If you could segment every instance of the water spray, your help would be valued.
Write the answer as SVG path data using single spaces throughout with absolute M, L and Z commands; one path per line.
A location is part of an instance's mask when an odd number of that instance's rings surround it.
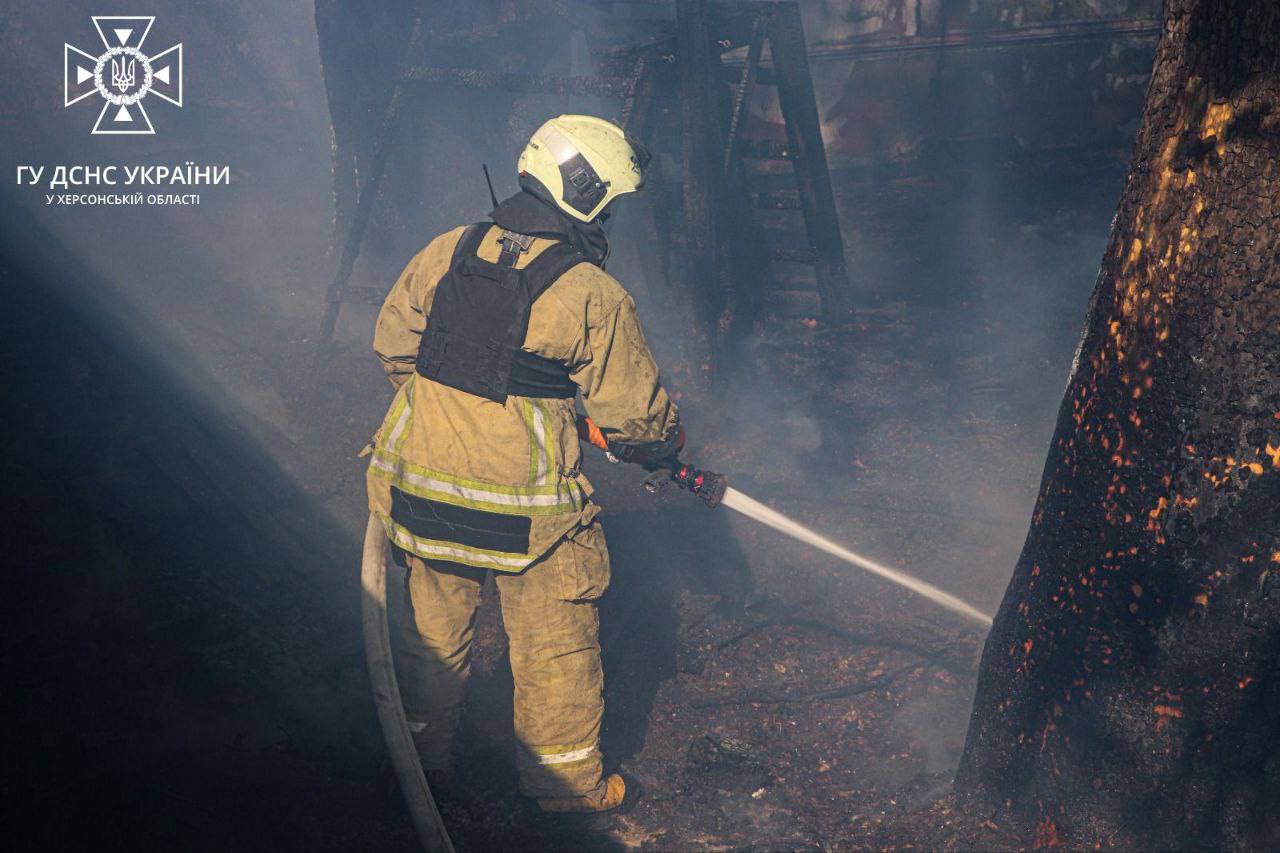
M 695 494 L 711 507 L 723 505 L 799 541 L 803 542 L 859 568 L 918 594 L 942 607 L 987 627 L 991 626 L 992 618 L 966 602 L 928 583 L 900 570 L 889 567 L 855 553 L 729 486 L 725 475 L 704 470 L 676 460 L 654 460 L 635 448 L 609 442 L 590 418 L 580 417 L 577 428 L 582 439 L 605 451 L 613 461 L 636 463 L 653 472 L 645 481 L 646 489 L 654 493 L 662 482 L 669 481 Z

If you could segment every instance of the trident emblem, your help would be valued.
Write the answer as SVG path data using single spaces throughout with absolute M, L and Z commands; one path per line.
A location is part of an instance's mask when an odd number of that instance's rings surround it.
M 155 19 L 147 16 L 92 16 L 92 22 L 101 40 L 102 48 L 96 53 L 85 52 L 69 44 L 64 44 L 64 105 L 68 106 L 96 94 L 105 102 L 92 130 L 92 134 L 153 134 L 154 130 L 142 100 L 151 94 L 180 108 L 183 104 L 183 47 L 180 43 L 153 55 L 143 52 L 143 45 Z
M 111 59 L 111 83 L 122 93 L 132 87 L 135 81 L 135 73 L 136 59 L 130 58 L 126 64 L 123 60 Z

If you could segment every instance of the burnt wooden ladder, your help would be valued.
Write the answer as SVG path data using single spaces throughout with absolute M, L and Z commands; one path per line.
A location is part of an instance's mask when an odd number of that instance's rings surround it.
M 808 243 L 803 246 L 769 246 L 764 258 L 772 264 L 798 263 L 812 267 L 824 317 L 839 317 L 849 306 L 849 284 L 843 244 L 799 9 L 795 2 L 767 2 L 751 5 L 752 15 L 745 57 L 739 69 L 727 63 L 723 70 L 733 74 L 729 124 L 723 145 L 722 173 L 726 181 L 745 185 L 735 195 L 746 195 L 752 205 L 775 211 L 800 209 Z M 786 147 L 745 138 L 746 113 L 756 85 L 775 86 L 786 135 Z M 796 202 L 780 202 L 768 194 L 751 192 L 746 164 L 747 159 L 789 161 L 796 187 Z M 765 42 L 769 50 L 769 66 L 763 66 Z
M 678 93 L 683 169 L 684 240 L 670 240 L 667 212 L 654 204 L 655 251 L 663 256 L 661 275 L 667 275 L 666 253 L 680 244 L 695 257 L 695 276 L 724 288 L 757 289 L 743 279 L 752 273 L 739 259 L 736 270 L 724 257 L 725 237 L 740 246 L 757 243 L 749 216 L 735 215 L 728 230 L 715 225 L 725 202 L 731 200 L 735 209 L 750 201 L 745 191 L 745 160 L 759 148 L 743 136 L 751 94 L 756 85 L 776 85 L 788 140 L 785 157 L 793 166 L 808 242 L 807 247 L 773 249 L 766 260 L 813 265 L 824 314 L 837 316 L 847 303 L 847 272 L 798 6 L 793 2 L 725 3 L 702 0 L 676 0 L 675 33 L 615 54 L 605 76 L 537 75 L 430 66 L 426 61 L 428 36 L 421 12 L 415 17 L 394 84 L 375 137 L 374 150 L 361 185 L 334 277 L 329 284 L 315 349 L 313 377 L 329 358 L 336 323 L 343 304 L 382 305 L 386 288 L 352 286 L 351 280 L 385 173 L 407 96 L 425 86 L 440 84 L 523 93 L 589 95 L 617 99 L 622 126 L 638 139 L 663 132 L 656 105 Z M 747 44 L 747 59 L 730 88 L 725 86 L 724 50 Z M 679 57 L 679 93 L 662 90 L 663 66 Z M 766 41 L 771 55 L 770 68 L 761 63 Z M 618 0 L 614 5 L 644 4 L 644 0 Z M 743 312 L 748 324 L 753 312 Z

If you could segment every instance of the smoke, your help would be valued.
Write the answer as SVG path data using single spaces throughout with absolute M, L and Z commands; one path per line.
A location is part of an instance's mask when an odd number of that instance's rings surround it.
M 317 65 L 314 21 L 306 4 L 221 4 L 193 10 L 189 3 L 161 2 L 147 10 L 156 17 L 144 46 L 155 51 L 181 41 L 185 45 L 185 107 L 147 99 L 155 137 L 91 136 L 97 106 L 86 101 L 62 108 L 60 67 L 63 40 L 92 50 L 99 42 L 89 16 L 121 12 L 91 4 L 68 3 L 11 12 L 3 36 L 15 74 L 5 90 L 4 172 L 11 177 L 19 165 L 45 166 L 45 187 L 22 187 L 12 197 L 112 289 L 82 295 L 84 299 L 106 299 L 153 358 L 177 368 L 189 363 L 199 367 L 186 378 L 217 400 L 268 446 L 287 448 L 294 428 L 285 400 L 300 376 L 297 342 L 315 322 L 317 302 L 327 276 L 332 194 L 327 107 Z M 199 207 L 46 205 L 49 175 L 58 165 L 180 166 L 186 163 L 229 166 L 231 186 L 201 187 Z M 124 187 L 98 186 L 56 192 L 124 192 Z M 169 187 L 135 187 L 153 192 L 198 191 Z
M 635 295 L 650 343 L 682 408 L 693 462 L 718 471 L 765 504 L 867 557 L 908 572 L 993 613 L 1021 547 L 1071 355 L 1123 178 L 1123 154 L 1014 155 L 1006 139 L 976 138 L 975 131 L 1015 114 L 1026 128 L 1059 121 L 1002 107 L 987 80 L 1014 76 L 1025 69 L 976 54 L 944 80 L 945 103 L 930 94 L 936 58 L 855 71 L 835 59 L 814 66 L 858 313 L 849 325 L 833 326 L 813 314 L 814 297 L 774 296 L 725 385 L 712 387 L 690 344 L 689 280 L 654 280 L 644 237 L 653 197 L 627 200 L 611 223 L 611 272 Z M 353 456 L 380 419 L 388 389 L 368 348 L 375 308 L 345 305 L 332 361 L 317 375 L 310 366 L 323 295 L 336 263 L 330 118 L 310 3 L 193 3 L 153 2 L 158 42 L 185 41 L 191 89 L 186 107 L 154 109 L 155 139 L 90 137 L 93 110 L 62 109 L 56 78 L 62 42 L 93 39 L 88 15 L 130 12 L 71 1 L 7 13 L 0 31 L 13 82 L 0 94 L 7 175 L 20 164 L 229 164 L 234 184 L 207 190 L 195 209 L 49 207 L 33 188 L 16 199 L 110 289 L 81 294 L 110 308 L 115 328 L 155 360 L 169 363 L 257 441 L 351 533 L 363 526 L 362 463 Z M 632 471 L 592 472 L 605 505 L 619 509 L 606 521 L 620 567 L 614 592 L 648 604 L 646 562 L 680 567 L 656 576 L 746 608 L 763 600 L 839 627 L 976 641 L 962 621 L 875 577 L 849 571 L 839 561 L 722 510 L 710 518 L 625 491 Z M 479 164 L 488 162 L 499 196 L 515 190 L 514 164 L 524 137 L 549 115 L 576 110 L 616 114 L 616 108 L 588 98 L 500 93 L 439 88 L 410 99 L 352 284 L 386 290 L 411 256 L 439 232 L 483 217 L 490 206 Z M 928 749 L 929 769 L 950 770 L 963 732 L 964 693 L 903 707 L 895 724 Z M 545 71 L 597 72 L 587 36 L 598 22 L 587 17 L 566 37 L 558 28 L 523 34 Z M 755 128 L 777 133 L 775 107 L 764 93 L 753 104 Z M 961 127 L 968 140 L 930 139 L 927 135 Z M 456 28 L 477 11 L 458 3 Z M 844 32 L 865 32 L 870 23 L 846 21 Z M 827 20 L 840 4 L 823 3 L 818 20 Z M 774 239 L 804 239 L 778 227 Z
M 907 178 L 896 180 L 859 168 L 836 172 L 836 187 L 853 285 L 864 306 L 850 326 L 837 328 L 783 311 L 761 324 L 726 392 L 712 402 L 689 398 L 685 411 L 694 458 L 780 512 L 877 561 L 901 568 L 993 613 L 1022 547 L 1063 386 L 1123 179 L 1127 156 L 1123 148 L 1022 155 L 993 139 L 952 149 L 916 144 L 922 155 Z M 954 637 L 957 625 L 879 579 L 849 573 L 829 558 L 733 517 L 727 522 L 748 562 L 757 591 L 834 625 L 867 626 L 895 636 L 903 624 L 922 637 Z M 902 708 L 896 725 L 915 743 L 926 745 L 931 765 L 943 771 L 955 766 L 968 709 L 961 692 L 940 694 Z M 682 336 L 683 318 L 663 318 L 661 293 L 648 290 L 641 307 L 660 349 Z M 948 97 L 979 99 L 975 105 L 949 104 L 952 113 L 990 120 L 993 110 L 981 87 L 966 86 L 963 79 L 949 81 Z M 969 73 L 980 78 L 981 58 L 970 58 Z

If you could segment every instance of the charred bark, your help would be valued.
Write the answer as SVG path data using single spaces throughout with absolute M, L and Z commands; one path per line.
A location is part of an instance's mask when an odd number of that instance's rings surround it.
M 1060 413 L 1026 543 L 987 642 L 957 787 L 1039 829 L 1040 840 L 1170 847 L 1280 844 L 1280 815 L 1271 806 L 1280 792 L 1280 576 L 1280 106 L 1280 5 L 1270 0 L 1167 0 L 1164 29 L 1131 171 L 1088 313 L 1087 324 Z

